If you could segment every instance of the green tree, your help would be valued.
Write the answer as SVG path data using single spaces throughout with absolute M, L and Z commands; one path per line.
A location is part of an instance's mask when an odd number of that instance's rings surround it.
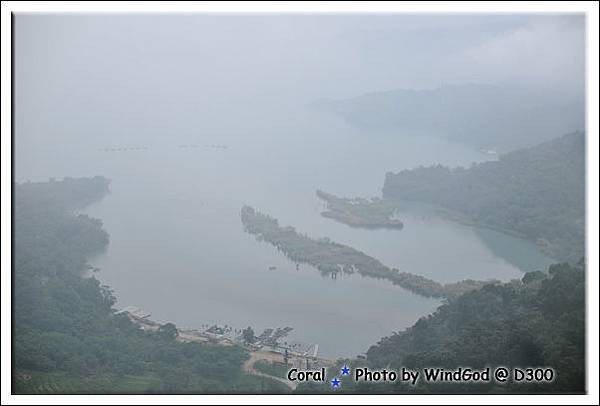
M 178 336 L 179 334 L 177 329 L 175 325 L 174 324 L 169 322 L 169 323 L 164 324 L 159 327 L 158 334 L 163 338 L 169 340 L 175 340 Z
M 242 331 L 242 337 L 244 341 L 246 344 L 250 344 L 254 343 L 256 339 L 254 331 L 251 327 L 248 327 Z

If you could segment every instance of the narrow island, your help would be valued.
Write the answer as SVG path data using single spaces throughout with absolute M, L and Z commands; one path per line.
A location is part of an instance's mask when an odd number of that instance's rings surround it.
M 321 213 L 322 217 L 330 218 L 337 221 L 352 227 L 373 229 L 378 228 L 403 229 L 403 223 L 394 217 L 397 212 L 397 207 L 389 202 L 385 201 L 380 198 L 364 199 L 366 198 L 342 198 L 317 189 L 316 195 L 321 199 L 327 203 L 327 210 Z
M 244 206 L 241 211 L 241 218 L 245 231 L 255 236 L 258 241 L 265 241 L 273 245 L 291 260 L 297 263 L 303 263 L 311 265 L 325 275 L 331 275 L 334 279 L 340 271 L 345 274 L 357 273 L 363 276 L 385 279 L 412 292 L 426 297 L 443 298 L 451 299 L 471 290 L 479 288 L 486 284 L 497 283 L 497 281 L 485 281 L 465 280 L 454 283 L 442 284 L 419 275 L 400 271 L 394 268 L 389 268 L 376 259 L 351 247 L 334 242 L 326 238 L 314 239 L 299 233 L 291 226 L 281 227 L 276 219 L 260 212 L 249 206 Z

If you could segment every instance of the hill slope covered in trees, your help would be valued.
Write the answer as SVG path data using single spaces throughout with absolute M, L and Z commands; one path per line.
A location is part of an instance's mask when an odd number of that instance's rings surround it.
M 241 366 L 249 355 L 242 348 L 211 346 L 176 341 L 173 337 L 140 330 L 123 314 L 117 316 L 111 306 L 116 302 L 111 290 L 86 274 L 88 270 L 87 257 L 104 249 L 108 242 L 108 234 L 103 230 L 101 221 L 71 212 L 102 198 L 108 189 L 108 180 L 98 177 L 38 183 L 14 184 L 13 291 L 13 393 L 196 393 L 274 391 L 282 389 L 277 382 L 242 373 Z
M 547 273 L 533 272 L 525 274 L 521 281 L 486 286 L 481 289 L 468 292 L 457 299 L 439 307 L 434 314 L 422 318 L 410 328 L 383 339 L 367 351 L 367 358 L 370 365 L 415 368 L 433 367 L 454 368 L 460 367 L 483 368 L 487 366 L 525 367 L 547 367 L 556 370 L 554 382 L 541 384 L 523 383 L 487 384 L 478 386 L 470 383 L 466 384 L 427 385 L 416 389 L 427 391 L 466 391 L 551 392 L 555 391 L 574 392 L 583 392 L 585 387 L 585 275 L 582 262 L 577 265 L 561 264 L 552 265 Z
M 535 242 L 543 248 L 547 254 L 559 260 L 577 261 L 584 255 L 585 243 L 585 137 L 583 133 L 572 133 L 527 149 L 519 150 L 502 155 L 499 160 L 476 164 L 468 168 L 450 168 L 442 166 L 420 167 L 415 169 L 386 174 L 383 195 L 384 199 L 401 204 L 402 200 L 425 202 L 460 215 L 463 220 L 517 234 Z

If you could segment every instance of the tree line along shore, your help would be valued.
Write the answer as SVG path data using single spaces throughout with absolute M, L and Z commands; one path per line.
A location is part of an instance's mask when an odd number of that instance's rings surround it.
M 253 235 L 260 241 L 266 241 L 274 246 L 291 260 L 297 263 L 309 264 L 325 274 L 335 276 L 341 272 L 347 274 L 357 273 L 363 276 L 387 280 L 414 293 L 427 297 L 442 298 L 451 298 L 456 297 L 466 292 L 497 281 L 493 280 L 485 281 L 478 281 L 469 279 L 453 283 L 443 284 L 421 276 L 385 266 L 378 260 L 354 248 L 334 242 L 326 238 L 314 239 L 300 233 L 290 226 L 283 227 L 279 225 L 278 220 L 249 206 L 244 206 L 241 211 L 241 218 L 245 231 Z

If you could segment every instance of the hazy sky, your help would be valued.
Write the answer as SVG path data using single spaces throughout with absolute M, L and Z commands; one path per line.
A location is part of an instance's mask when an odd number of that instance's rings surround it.
M 18 14 L 15 19 L 15 74 L 17 139 L 78 131 L 114 133 L 156 131 L 156 126 L 174 130 L 217 118 L 230 120 L 258 107 L 302 105 L 320 97 L 344 98 L 371 91 L 404 88 L 428 88 L 451 83 L 491 83 L 556 91 L 562 97 L 581 96 L 584 82 L 585 22 L 583 15 L 518 15 L 514 14 L 424 15 L 183 15 L 80 15 Z
M 401 87 L 433 87 L 446 82 L 482 81 L 489 82 L 515 81 L 571 88 L 582 83 L 584 60 L 584 16 L 547 15 L 470 15 L 317 15 L 233 16 L 171 15 L 165 16 L 93 15 L 20 15 L 16 17 L 17 70 L 27 81 L 60 83 L 66 81 L 83 86 L 106 87 L 105 92 L 123 86 L 140 92 L 151 80 L 156 92 L 177 93 L 181 90 L 201 90 L 205 97 L 244 92 L 251 97 L 258 95 L 277 98 L 284 92 L 302 97 L 343 97 L 373 90 L 384 90 Z

